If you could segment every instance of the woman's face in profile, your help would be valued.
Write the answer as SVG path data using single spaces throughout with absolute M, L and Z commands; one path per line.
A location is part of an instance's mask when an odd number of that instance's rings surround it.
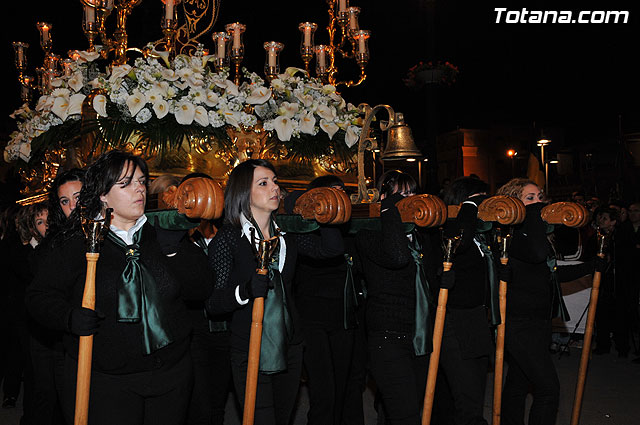
M 146 201 L 146 177 L 140 168 L 136 166 L 135 170 L 131 173 L 131 169 L 135 164 L 129 163 L 124 167 L 120 177 L 112 187 L 107 194 L 101 196 L 101 200 L 105 203 L 107 208 L 113 208 L 112 219 L 112 224 L 117 227 L 126 230 L 130 227 L 123 224 L 135 222 L 144 212 Z
M 280 189 L 275 173 L 266 167 L 258 166 L 254 170 L 252 185 L 251 187 L 250 202 L 251 209 L 254 216 L 258 213 L 271 213 L 279 208 L 280 200 Z

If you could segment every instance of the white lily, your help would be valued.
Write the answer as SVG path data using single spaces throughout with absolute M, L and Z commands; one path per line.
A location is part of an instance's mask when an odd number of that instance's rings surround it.
M 219 102 L 219 98 L 218 94 L 211 90 L 207 90 L 206 95 L 204 102 L 207 106 L 212 107 L 216 106 Z
M 278 110 L 278 114 L 284 116 L 288 118 L 293 118 L 298 111 L 299 109 L 299 104 L 284 101 Z
M 78 93 L 71 96 L 69 100 L 68 115 L 80 115 L 82 112 L 82 106 L 84 101 L 86 97 L 83 93 Z
M 102 117 L 107 117 L 108 115 L 106 109 L 107 99 L 105 95 L 99 94 L 99 95 L 94 96 L 92 105 L 95 111 Z
M 290 140 L 294 130 L 293 120 L 285 116 L 279 116 L 273 120 L 273 125 L 276 131 L 278 139 L 281 141 L 288 141 Z
M 309 108 L 313 103 L 313 96 L 310 94 L 305 94 L 301 91 L 297 91 L 295 94 L 296 98 L 303 104 L 305 108 Z
M 169 106 L 167 101 L 163 99 L 159 99 L 154 103 L 153 104 L 153 110 L 159 120 L 165 117 L 169 111 Z
M 51 96 L 44 95 L 39 98 L 36 108 L 35 107 L 36 111 L 46 111 L 51 109 L 53 105 L 55 97 Z
M 159 51 L 154 48 L 152 51 L 152 54 L 162 59 L 166 66 L 169 67 L 170 65 L 169 59 L 170 51 Z
M 305 70 L 300 68 L 294 67 L 287 67 L 284 73 L 290 77 L 294 77 L 296 74 L 301 73 L 306 75 L 307 74 Z
M 316 123 L 316 119 L 312 112 L 307 112 L 301 116 L 300 123 L 300 132 L 308 134 L 314 134 L 314 128 Z
M 51 111 L 63 121 L 66 120 L 67 116 L 68 116 L 69 98 L 64 96 L 55 97 Z
M 199 124 L 204 127 L 208 126 L 209 125 L 208 114 L 207 110 L 202 106 L 200 105 L 195 108 L 194 118 L 195 122 Z
M 227 124 L 232 125 L 237 128 L 239 128 L 239 125 L 241 117 L 241 113 L 238 111 L 232 111 L 228 109 L 225 109 L 221 111 L 221 112 L 224 119 Z
M 328 121 L 334 121 L 336 117 L 336 109 L 332 106 L 321 104 L 317 106 L 316 113 L 317 114 L 322 118 Z
M 111 73 L 109 77 L 109 82 L 113 84 L 116 80 L 121 79 L 128 75 L 132 68 L 130 65 L 124 64 L 125 65 L 120 65 L 112 68 Z
M 268 101 L 271 96 L 271 90 L 265 87 L 257 87 L 252 90 L 251 94 L 247 97 L 246 102 L 250 104 L 262 104 Z
M 166 68 L 161 71 L 162 79 L 168 81 L 176 81 L 179 77 L 173 69 Z
M 154 87 L 146 93 L 146 96 L 149 103 L 154 104 L 159 100 L 164 98 L 163 93 L 164 93 L 160 88 L 156 87 Z
M 234 96 L 238 96 L 239 92 L 238 91 L 238 86 L 231 81 L 229 80 L 225 80 L 221 82 L 216 82 L 217 86 L 222 88 L 225 89 L 225 93 L 228 95 Z
M 185 100 L 183 100 L 177 104 L 174 113 L 176 121 L 180 124 L 185 125 L 189 125 L 193 123 L 195 112 L 195 106 L 191 103 Z
M 100 55 L 99 51 L 76 51 L 79 57 L 79 60 L 88 62 L 92 62 L 100 57 Z
M 356 126 L 351 125 L 347 128 L 345 136 L 345 144 L 350 148 L 358 142 L 359 137 L 361 130 L 361 128 Z
M 199 87 L 193 87 L 189 92 L 189 96 L 192 101 L 196 104 L 200 104 L 204 102 L 206 98 L 206 93 L 204 89 Z
M 29 142 L 24 142 L 26 143 L 21 143 L 19 149 L 19 157 L 25 161 L 26 162 L 30 161 L 31 151 L 31 143 Z
M 286 86 L 282 80 L 278 78 L 271 80 L 271 87 L 275 90 L 279 92 L 283 92 L 286 88 Z
M 62 86 L 63 82 L 62 78 L 52 78 L 51 81 L 51 86 L 54 87 L 58 87 Z
M 132 117 L 136 115 L 145 105 L 147 101 L 146 95 L 139 90 L 135 89 L 132 94 L 128 96 L 126 100 L 126 104 Z
M 322 93 L 326 95 L 328 95 L 334 93 L 335 93 L 336 89 L 335 86 L 328 84 L 327 84 L 322 87 Z
M 176 71 L 176 73 L 182 80 L 186 80 L 190 78 L 193 74 L 193 70 L 191 68 L 185 67 L 186 68 L 182 68 Z
M 69 80 L 68 81 L 68 85 L 75 91 L 73 92 L 77 92 L 81 90 L 83 86 L 83 77 L 82 72 L 78 71 L 78 72 L 73 73 Z
M 321 118 L 320 123 L 320 128 L 328 134 L 329 138 L 330 140 L 338 130 L 338 126 L 334 123 Z

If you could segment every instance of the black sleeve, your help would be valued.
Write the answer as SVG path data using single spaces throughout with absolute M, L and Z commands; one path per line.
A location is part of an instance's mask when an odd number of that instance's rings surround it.
M 30 314 L 37 322 L 50 329 L 61 331 L 69 331 L 68 324 L 70 313 L 73 307 L 72 296 L 74 286 L 80 279 L 83 283 L 86 272 L 86 262 L 83 243 L 78 240 L 73 240 L 58 249 L 48 251 L 42 260 L 31 285 L 27 288 L 26 297 L 27 308 Z
M 234 260 L 241 235 L 240 230 L 232 226 L 223 226 L 217 233 L 209 245 L 208 251 L 209 259 L 209 265 L 214 276 L 213 283 L 213 290 L 211 295 L 207 300 L 205 304 L 207 311 L 212 315 L 217 315 L 231 312 L 242 306 L 238 302 L 235 295 L 236 288 L 242 282 L 232 282 L 232 274 L 234 266 Z
M 550 252 L 550 247 L 546 232 L 547 230 L 547 224 L 541 218 L 540 213 L 545 204 L 541 203 L 535 203 L 526 206 L 526 214 L 524 222 L 514 228 L 513 237 L 509 249 L 509 255 L 523 262 L 535 264 L 546 261 Z
M 381 232 L 375 232 L 366 230 L 358 232 L 356 239 L 358 253 L 362 256 L 366 256 L 369 260 L 385 268 L 392 269 L 400 269 L 407 266 L 412 259 L 409 249 L 407 237 L 404 233 L 402 222 L 397 208 L 390 208 L 381 213 Z
M 585 262 L 585 263 L 573 265 L 563 265 L 557 267 L 558 277 L 559 282 L 568 282 L 579 278 L 594 272 L 594 264 L 590 262 Z
M 293 234 L 293 238 L 301 255 L 317 259 L 331 258 L 345 254 L 345 250 L 343 238 L 339 228 L 332 226 L 321 226 L 318 232 L 299 234 Z
M 462 235 L 461 242 L 455 251 L 462 254 L 470 249 L 477 249 L 474 240 L 477 223 L 477 218 L 478 208 L 475 204 L 467 202 L 468 203 L 463 203 L 456 218 L 452 220 L 448 220 L 445 226 L 445 235 L 451 237 L 459 235 Z
M 186 237 L 180 241 L 176 248 L 178 252 L 172 256 L 167 256 L 167 262 L 171 271 L 179 280 L 181 284 L 181 295 L 184 300 L 205 300 L 210 297 L 213 287 L 213 275 L 208 265 L 208 259 L 200 247 L 197 246 Z

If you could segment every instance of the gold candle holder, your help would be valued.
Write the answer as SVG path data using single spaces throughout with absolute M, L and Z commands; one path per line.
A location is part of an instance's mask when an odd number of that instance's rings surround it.
M 332 54 L 332 50 L 330 46 L 324 45 L 315 45 L 316 65 L 316 76 L 324 82 L 328 82 L 328 77 L 330 62 L 330 58 Z
M 52 47 L 52 37 L 51 32 L 52 28 L 52 24 L 44 22 L 38 22 L 36 26 L 40 34 L 40 44 L 45 53 L 49 53 Z
M 21 98 L 24 103 L 29 103 L 32 98 L 32 90 L 34 81 L 34 77 L 30 76 L 24 76 L 20 79 L 21 89 Z
M 15 66 L 21 76 L 26 70 L 27 66 L 27 61 L 26 50 L 29 46 L 29 43 L 19 42 L 13 42 L 12 44 L 14 49 L 15 55 Z
M 229 34 L 225 32 L 216 32 L 212 34 L 212 38 L 215 47 L 215 51 L 214 56 L 215 56 L 214 63 L 216 71 L 221 71 L 225 67 L 229 67 L 229 42 L 231 38 Z
M 271 41 L 269 42 L 265 42 L 263 46 L 266 52 L 266 58 L 264 70 L 265 70 L 265 75 L 268 81 L 270 81 L 276 77 L 280 73 L 279 58 L 279 53 L 284 49 L 284 44 L 279 42 Z
M 225 28 L 226 32 L 230 34 L 231 39 L 230 60 L 234 63 L 235 67 L 234 81 L 236 85 L 240 84 L 241 77 L 240 72 L 240 64 L 242 63 L 244 56 L 244 46 L 242 36 L 246 29 L 246 25 L 238 22 L 226 24 Z
M 360 29 L 359 26 L 358 18 L 361 11 L 361 7 L 347 7 L 348 19 L 349 24 L 348 28 L 350 36 L 352 37 L 354 33 Z
M 84 4 L 83 7 L 83 30 L 86 37 L 89 43 L 88 51 L 93 51 L 95 47 L 94 41 L 98 33 L 96 29 L 96 7 Z
M 310 72 L 309 67 L 310 61 L 312 60 L 314 52 L 314 35 L 317 28 L 317 24 L 309 22 L 303 22 L 305 23 L 300 23 L 298 27 L 301 33 L 301 37 L 300 52 L 302 59 L 304 63 L 305 69 L 308 73 Z

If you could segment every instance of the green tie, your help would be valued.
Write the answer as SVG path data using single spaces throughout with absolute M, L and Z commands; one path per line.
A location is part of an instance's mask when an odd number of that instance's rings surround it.
M 416 232 L 412 234 L 412 239 L 409 243 L 409 248 L 416 266 L 415 287 L 416 304 L 415 307 L 415 328 L 413 340 L 414 353 L 418 356 L 425 355 L 432 351 L 429 328 L 429 290 L 422 259 L 421 247 L 418 241 Z
M 345 330 L 357 328 L 358 324 L 356 313 L 356 309 L 358 305 L 358 301 L 356 296 L 352 271 L 353 265 L 352 257 L 348 254 L 344 254 L 347 266 L 345 283 L 344 287 L 343 314 L 343 325 Z
M 143 229 L 139 229 L 133 236 L 133 244 L 128 245 L 111 231 L 108 234 L 108 238 L 124 251 L 126 258 L 126 265 L 121 277 L 121 281 L 117 288 L 118 302 L 118 312 L 117 321 L 123 323 L 141 323 L 143 334 L 143 340 L 144 354 L 149 354 L 170 344 L 172 341 L 167 320 L 166 308 L 159 294 L 155 279 L 149 270 L 140 259 L 139 245 Z
M 264 303 L 264 312 L 259 371 L 265 374 L 277 373 L 287 369 L 287 354 L 288 336 L 292 335 L 292 327 L 291 318 L 288 310 L 284 284 L 279 269 L 279 261 L 280 245 L 279 243 L 268 266 L 270 280 L 272 287 L 267 293 Z M 260 238 L 264 238 L 258 225 L 252 223 Z M 278 231 L 271 222 L 271 234 L 276 235 Z
M 487 267 L 487 275 L 489 286 L 489 308 L 491 315 L 491 321 L 492 325 L 496 326 L 501 323 L 501 319 L 499 307 L 499 287 L 496 270 L 496 265 L 493 254 L 487 243 L 485 233 L 476 233 L 475 239 L 479 244 L 480 249 L 484 255 L 484 257 Z

